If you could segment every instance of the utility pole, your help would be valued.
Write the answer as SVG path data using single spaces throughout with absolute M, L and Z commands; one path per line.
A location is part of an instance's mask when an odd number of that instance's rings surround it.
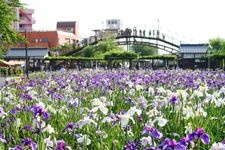
M 28 71 L 28 51 L 27 38 L 27 32 L 25 28 L 25 40 L 26 38 L 25 45 L 25 52 L 26 66 L 26 71 L 25 69 L 27 80 L 29 78 Z
M 211 48 L 209 46 L 208 49 L 208 68 L 210 72 L 210 52 Z

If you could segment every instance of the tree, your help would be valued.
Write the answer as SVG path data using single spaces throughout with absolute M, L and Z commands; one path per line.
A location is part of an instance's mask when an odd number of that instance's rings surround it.
M 83 52 L 83 56 L 86 57 L 93 57 L 95 53 L 95 48 L 92 46 L 88 46 L 84 48 Z
M 96 50 L 99 52 L 103 53 L 112 51 L 117 50 L 121 50 L 123 49 L 119 47 L 116 43 L 114 38 L 107 38 L 102 41 L 98 43 L 98 46 Z
M 62 52 L 62 54 L 68 52 L 72 50 L 74 50 L 74 45 L 69 43 L 65 43 L 65 44 L 60 46 L 56 48 L 55 49 L 55 50 L 59 50 L 61 54 Z
M 12 27 L 12 23 L 16 21 L 18 21 L 16 15 L 16 9 L 23 6 L 23 4 L 18 0 L 0 0 L 0 55 L 9 46 L 13 44 L 15 44 L 22 41 L 25 41 L 25 38 L 19 33 L 15 31 L 14 30 Z
M 211 49 L 212 52 L 215 53 L 225 53 L 225 39 L 219 38 L 213 38 L 215 39 L 210 39 L 209 41 L 209 45 Z
M 158 54 L 158 50 L 155 48 L 150 46 L 142 45 L 133 45 L 132 48 L 133 49 L 135 53 L 137 53 L 141 56 L 156 55 Z

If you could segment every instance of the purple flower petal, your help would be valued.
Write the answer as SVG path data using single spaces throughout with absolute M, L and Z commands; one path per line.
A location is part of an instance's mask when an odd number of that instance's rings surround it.
M 158 129 L 153 129 L 152 132 L 151 132 L 153 137 L 156 138 L 160 139 L 162 137 L 162 133 L 157 130 Z
M 188 134 L 188 141 L 192 141 L 198 138 L 195 132 L 194 132 L 190 134 Z
M 208 134 L 204 133 L 200 136 L 201 141 L 205 144 L 209 144 L 210 142 L 210 138 Z
M 0 142 L 5 143 L 7 143 L 7 141 L 3 138 L 1 134 L 0 135 Z

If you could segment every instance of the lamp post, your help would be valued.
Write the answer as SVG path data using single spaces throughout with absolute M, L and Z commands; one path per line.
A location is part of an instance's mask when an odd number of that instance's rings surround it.
M 26 77 L 29 78 L 28 71 L 28 51 L 27 46 L 28 48 L 27 42 L 26 40 L 25 45 L 25 52 L 26 66 L 25 70 L 26 69 L 25 71 L 26 73 Z M 27 41 L 27 32 L 25 28 L 25 37 Z
M 210 53 L 211 47 L 208 47 L 208 68 L 210 71 Z

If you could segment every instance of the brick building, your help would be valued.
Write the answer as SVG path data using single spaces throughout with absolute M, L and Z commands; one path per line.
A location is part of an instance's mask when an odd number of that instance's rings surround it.
M 66 43 L 71 44 L 75 46 L 77 42 L 76 36 L 72 33 L 61 31 L 25 31 L 27 32 L 23 31 L 25 32 L 20 32 L 21 34 L 25 36 L 26 33 L 26 37 L 28 40 L 28 44 L 27 46 L 32 48 L 33 47 L 46 48 L 53 49 L 58 47 L 58 46 L 66 44 Z M 24 43 L 20 43 L 18 47 L 25 47 L 25 45 Z

